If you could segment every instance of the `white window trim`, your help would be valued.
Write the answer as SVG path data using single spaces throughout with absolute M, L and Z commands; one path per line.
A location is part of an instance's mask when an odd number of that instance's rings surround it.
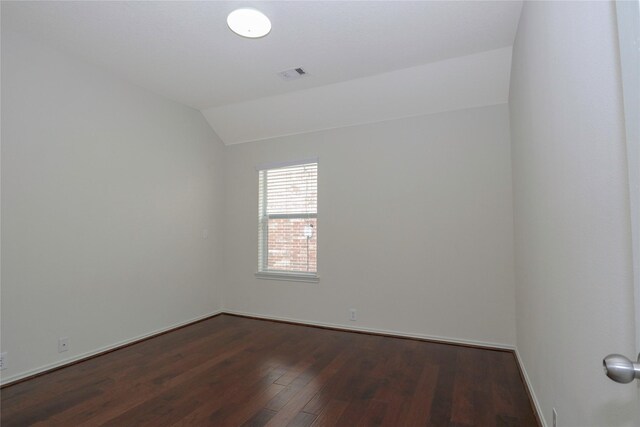
M 288 281 L 297 282 L 318 283 L 320 279 L 319 274 L 319 263 L 316 266 L 317 271 L 312 273 L 298 272 L 276 271 L 265 270 L 261 271 L 256 271 L 254 274 L 257 279 L 265 280 Z M 319 158 L 317 157 L 291 161 L 264 163 L 257 165 L 255 169 L 259 173 L 264 170 L 266 170 L 311 163 L 319 164 Z M 318 218 L 318 213 L 311 215 L 312 218 Z M 293 214 L 288 216 L 298 218 L 298 215 Z M 267 233 L 267 229 L 263 229 L 263 233 Z M 264 251 L 262 256 L 266 256 L 266 251 Z
M 265 170 L 274 169 L 285 167 L 311 163 L 319 163 L 318 156 L 313 158 L 304 159 L 300 160 L 290 161 L 277 162 L 263 163 L 256 166 L 256 170 L 259 171 Z
M 319 283 L 319 277 L 317 273 L 289 273 L 278 271 L 264 271 L 260 272 L 256 272 L 254 276 L 258 279 L 270 280 L 302 282 L 315 283 Z

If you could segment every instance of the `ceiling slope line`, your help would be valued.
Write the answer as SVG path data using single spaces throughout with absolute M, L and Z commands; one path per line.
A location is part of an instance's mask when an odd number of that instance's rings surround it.
M 338 83 L 202 110 L 203 114 L 213 129 L 227 145 L 258 141 L 278 137 L 294 135 L 423 115 L 506 103 L 508 99 L 512 47 L 502 48 Z

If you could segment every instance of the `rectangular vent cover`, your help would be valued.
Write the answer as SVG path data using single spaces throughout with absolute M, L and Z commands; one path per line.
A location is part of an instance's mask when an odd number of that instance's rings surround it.
M 278 75 L 282 80 L 287 81 L 296 80 L 309 75 L 307 73 L 303 68 L 299 67 L 283 71 L 278 73 Z

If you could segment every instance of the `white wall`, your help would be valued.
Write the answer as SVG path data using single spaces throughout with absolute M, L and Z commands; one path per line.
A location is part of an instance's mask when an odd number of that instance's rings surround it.
M 64 360 L 211 313 L 219 309 L 222 268 L 221 231 L 223 193 L 223 146 L 199 112 L 167 100 L 117 80 L 91 67 L 9 33 L 2 32 L 2 352 L 8 352 L 8 368 L 1 373 L 3 381 Z M 70 351 L 59 354 L 56 348 L 59 336 L 70 337 Z M 203 229 L 208 229 L 208 239 L 203 239 Z
M 513 345 L 515 341 L 513 270 L 513 229 L 509 131 L 507 105 L 494 106 L 417 117 L 230 146 L 226 149 L 226 170 L 225 273 L 224 306 L 226 310 L 354 327 L 362 327 L 471 341 Z M 319 161 L 319 284 L 259 280 L 254 277 L 257 264 L 257 201 L 258 180 L 255 166 L 261 163 L 317 157 Z M 348 322 L 348 308 L 358 309 L 358 322 Z
M 614 4 L 606 2 L 525 2 L 514 47 L 510 99 L 515 219 L 517 346 L 548 425 L 552 425 L 552 407 L 558 408 L 560 426 L 611 426 L 634 425 L 633 414 L 639 407 L 636 385 L 618 385 L 603 375 L 601 359 L 609 353 L 620 353 L 634 357 L 633 299 L 629 205 L 620 74 Z

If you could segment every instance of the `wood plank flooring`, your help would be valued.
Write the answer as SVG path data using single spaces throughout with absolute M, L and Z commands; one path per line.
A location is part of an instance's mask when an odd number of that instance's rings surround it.
M 512 353 L 428 342 L 330 330 L 225 315 L 221 315 L 169 333 L 3 389 L 1 393 L 1 422 L 2 427 L 19 426 L 270 426 L 534 426 L 538 425 Z

